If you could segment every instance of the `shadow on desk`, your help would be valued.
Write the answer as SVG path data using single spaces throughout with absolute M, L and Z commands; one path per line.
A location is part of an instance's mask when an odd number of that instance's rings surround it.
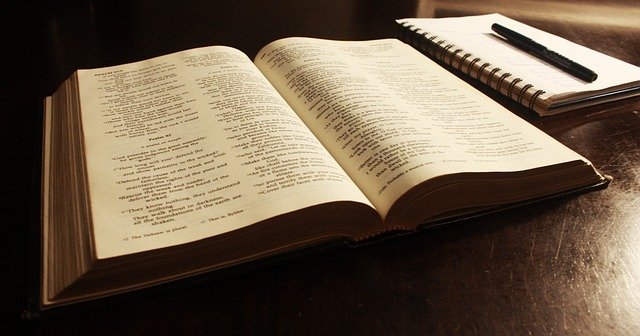
M 136 298 L 27 326 L 24 332 L 43 335 L 94 334 L 446 334 L 640 334 L 640 245 L 640 197 L 640 119 L 638 103 L 616 104 L 549 118 L 538 118 L 495 94 L 494 98 L 584 156 L 614 180 L 606 190 L 533 206 L 525 209 L 360 248 L 330 252 L 166 293 Z M 397 17 L 468 15 L 495 12 L 501 13 L 640 66 L 640 8 L 635 1 L 377 1 L 293 1 L 268 2 L 256 1 L 85 1 L 68 4 L 56 0 L 37 7 L 16 4 L 0 14 L 8 47 L 11 66 L 5 66 L 2 83 L 2 136 L 6 213 L 1 234 L 4 262 L 0 333 L 8 334 L 23 307 L 28 223 L 32 214 L 32 185 L 40 183 L 33 177 L 37 127 L 42 97 L 53 92 L 74 70 L 129 62 L 198 46 L 219 44 L 237 47 L 252 57 L 263 44 L 284 36 L 310 36 L 341 39 L 369 39 L 393 36 Z

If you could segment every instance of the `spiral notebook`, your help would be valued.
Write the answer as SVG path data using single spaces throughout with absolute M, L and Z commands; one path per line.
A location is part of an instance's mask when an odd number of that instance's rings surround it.
M 584 107 L 627 98 L 640 95 L 640 68 L 612 57 L 519 22 L 499 14 L 444 18 L 409 18 L 397 20 L 398 26 L 398 37 L 430 57 L 444 64 L 449 68 L 481 82 L 534 111 L 542 116 L 556 114 Z M 584 66 L 595 71 L 598 75 L 597 79 L 590 83 L 579 79 L 564 71 L 518 48 L 491 31 L 492 23 L 497 23 L 516 31 Z

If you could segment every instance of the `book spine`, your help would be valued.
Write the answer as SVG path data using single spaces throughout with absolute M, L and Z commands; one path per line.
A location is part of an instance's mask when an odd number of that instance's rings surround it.
M 471 53 L 462 49 L 433 33 L 427 32 L 406 22 L 399 22 L 397 28 L 397 37 L 402 41 L 409 44 L 432 59 L 451 68 L 458 73 L 487 85 L 493 89 L 522 105 L 541 114 L 548 109 L 545 102 L 547 96 L 544 90 L 535 88 L 532 84 L 526 82 L 521 78 L 475 56 Z

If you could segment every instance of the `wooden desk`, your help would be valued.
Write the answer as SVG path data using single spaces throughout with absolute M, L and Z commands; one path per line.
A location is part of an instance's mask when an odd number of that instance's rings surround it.
M 483 334 L 487 335 L 560 334 L 640 334 L 640 103 L 616 104 L 543 119 L 489 92 L 486 93 L 588 158 L 614 180 L 608 189 L 545 203 L 454 226 L 393 239 L 360 248 L 332 251 L 164 293 L 156 293 L 18 326 L 23 332 L 43 335 L 60 334 L 396 334 Z M 41 100 L 77 68 L 97 67 L 132 61 L 197 46 L 221 44 L 237 47 L 252 57 L 261 46 L 277 38 L 296 35 L 340 39 L 370 39 L 393 36 L 395 18 L 429 15 L 457 15 L 506 10 L 506 14 L 640 66 L 640 25 L 637 5 L 564 2 L 528 8 L 500 1 L 467 6 L 445 1 L 388 1 L 384 4 L 367 1 L 282 1 L 272 4 L 262 1 L 230 1 L 221 3 L 198 1 L 136 1 L 95 2 L 39 7 L 22 4 L 2 4 L 4 55 L 10 57 L 3 68 L 1 105 L 4 166 L 9 168 L 3 176 L 5 213 L 1 234 L 4 262 L 0 329 L 14 327 L 24 301 L 27 276 L 29 222 L 33 222 L 32 199 L 34 153 L 38 151 L 37 128 Z M 592 5 L 593 19 L 578 15 L 589 10 Z

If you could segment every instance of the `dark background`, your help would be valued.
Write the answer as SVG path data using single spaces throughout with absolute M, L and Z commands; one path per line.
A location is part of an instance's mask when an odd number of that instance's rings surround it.
M 640 334 L 640 211 L 640 119 L 637 102 L 606 105 L 556 117 L 540 118 L 485 90 L 487 94 L 592 161 L 615 181 L 605 190 L 537 204 L 521 209 L 357 248 L 334 250 L 173 289 L 163 289 L 124 299 L 52 314 L 24 322 L 19 319 L 30 299 L 30 289 L 36 280 L 28 267 L 37 261 L 37 241 L 41 100 L 77 69 L 99 67 L 135 61 L 184 49 L 208 45 L 231 45 L 253 57 L 262 46 L 280 37 L 305 36 L 338 39 L 370 39 L 394 36 L 394 18 L 478 14 L 498 11 L 640 66 L 640 7 L 633 1 L 422 1 L 174 1 L 132 1 L 0 1 L 2 64 L 0 108 L 2 137 L 2 222 L 0 235 L 2 250 L 2 287 L 0 291 L 0 334 L 66 334 L 415 334 Z

